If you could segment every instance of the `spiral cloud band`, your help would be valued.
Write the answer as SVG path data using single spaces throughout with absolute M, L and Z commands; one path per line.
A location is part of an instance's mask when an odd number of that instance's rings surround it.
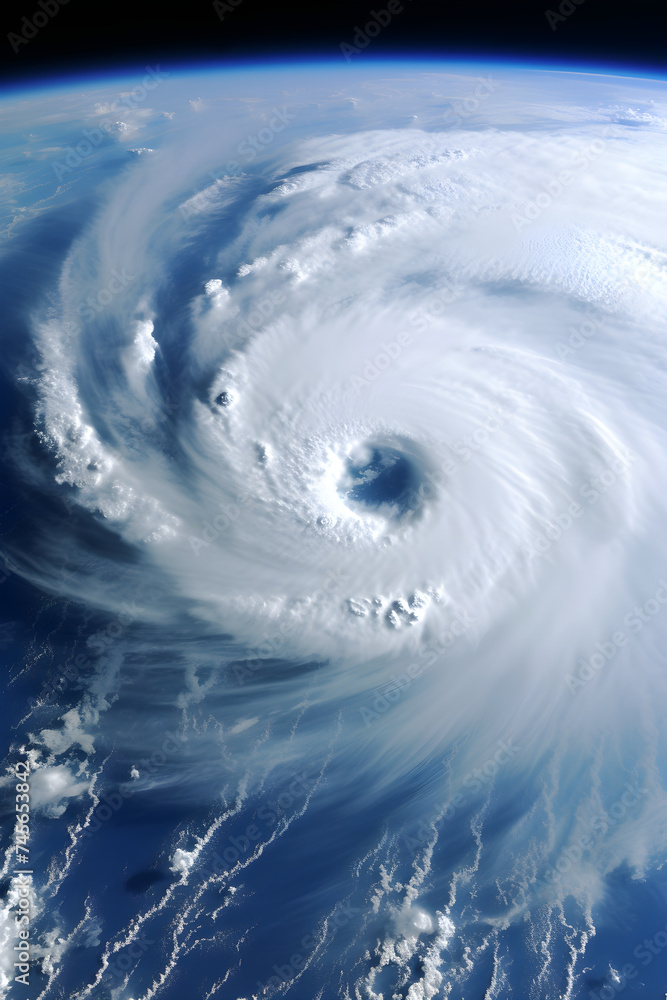
M 8 574 L 43 595 L 27 659 L 12 681 L 17 740 L 29 746 L 36 790 L 33 837 L 52 864 L 34 883 L 33 947 L 42 997 L 178 998 L 179 982 L 192 982 L 196 997 L 405 997 L 607 997 L 659 972 L 660 952 L 646 948 L 664 926 L 664 641 L 667 636 L 667 566 L 664 523 L 667 277 L 664 85 L 654 81 L 502 67 L 348 64 L 179 76 L 153 68 L 141 95 L 110 84 L 27 103 L 33 134 L 29 162 L 49 196 L 14 213 L 8 247 L 35 255 L 31 280 L 6 299 L 18 337 L 7 370 L 19 401 L 6 452 L 26 514 L 3 542 Z M 4 996 L 12 978 L 12 888 L 3 936 Z M 108 850 L 111 902 L 104 909 L 104 876 L 90 865 Z

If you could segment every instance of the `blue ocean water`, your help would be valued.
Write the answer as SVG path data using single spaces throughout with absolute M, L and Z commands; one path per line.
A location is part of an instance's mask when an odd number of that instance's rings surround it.
M 667 594 L 664 526 L 666 254 L 661 219 L 666 112 L 664 82 L 524 67 L 403 62 L 183 72 L 148 67 L 129 81 L 93 80 L 22 95 L 3 105 L 6 236 L 2 250 L 4 483 L 1 504 L 6 756 L 1 995 L 129 1000 L 164 998 L 478 998 L 667 997 L 663 708 Z M 20 898 L 29 898 L 29 988 L 12 980 Z M 17 774 L 29 773 L 29 837 L 13 841 Z M 30 871 L 30 894 L 21 896 L 22 871 Z

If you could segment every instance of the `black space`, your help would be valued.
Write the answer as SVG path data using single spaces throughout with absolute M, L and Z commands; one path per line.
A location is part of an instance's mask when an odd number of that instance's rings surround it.
M 160 65 L 170 70 L 184 63 L 217 61 L 223 64 L 250 58 L 328 57 L 344 64 L 339 44 L 354 42 L 355 26 L 363 27 L 374 11 L 385 11 L 388 0 L 340 0 L 306 4 L 267 3 L 263 0 L 220 0 L 222 20 L 210 0 L 190 0 L 171 3 L 77 0 L 5 0 L 1 10 L 0 81 L 15 85 L 64 73 L 93 71 L 102 75 L 108 70 Z M 665 67 L 664 0 L 506 0 L 498 3 L 403 0 L 403 8 L 367 47 L 351 57 L 357 62 L 386 55 L 419 54 L 434 56 L 495 56 L 586 67 L 618 67 L 662 76 Z M 546 13 L 549 9 L 560 18 L 551 27 Z M 45 24 L 35 29 L 31 22 L 36 15 Z M 33 34 L 25 43 L 16 38 Z

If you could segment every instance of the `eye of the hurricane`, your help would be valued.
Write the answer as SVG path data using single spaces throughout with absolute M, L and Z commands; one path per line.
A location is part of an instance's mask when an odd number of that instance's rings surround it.
M 388 517 L 401 518 L 415 513 L 421 508 L 424 472 L 421 462 L 416 457 L 394 447 L 378 444 L 370 444 L 356 447 L 347 457 L 344 475 L 338 486 L 339 494 L 347 506 L 358 513 L 377 513 Z

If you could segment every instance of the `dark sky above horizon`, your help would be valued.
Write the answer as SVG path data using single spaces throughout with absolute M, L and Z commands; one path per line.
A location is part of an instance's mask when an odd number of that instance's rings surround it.
M 235 60 L 249 58 L 318 56 L 343 59 L 340 44 L 354 45 L 356 31 L 374 20 L 373 11 L 383 24 L 369 44 L 348 52 L 352 61 L 406 53 L 436 56 L 497 56 L 568 64 L 621 67 L 663 75 L 666 63 L 663 25 L 664 3 L 653 0 L 527 0 L 437 3 L 420 0 L 391 0 L 394 12 L 388 20 L 388 0 L 328 0 L 308 7 L 259 0 L 196 0 L 170 5 L 144 0 L 115 0 L 110 5 L 79 0 L 5 0 L 0 17 L 2 24 L 0 72 L 5 83 L 26 82 L 67 72 L 104 70 L 128 66 Z

